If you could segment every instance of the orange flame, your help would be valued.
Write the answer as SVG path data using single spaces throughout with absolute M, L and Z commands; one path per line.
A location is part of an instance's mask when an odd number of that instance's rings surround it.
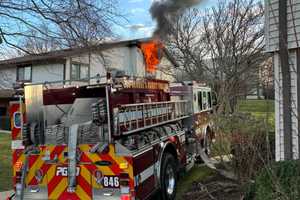
M 157 70 L 157 66 L 160 62 L 161 52 L 163 46 L 161 45 L 163 44 L 156 40 L 153 41 L 141 43 L 141 49 L 143 53 L 145 61 L 146 67 L 146 72 L 153 73 Z

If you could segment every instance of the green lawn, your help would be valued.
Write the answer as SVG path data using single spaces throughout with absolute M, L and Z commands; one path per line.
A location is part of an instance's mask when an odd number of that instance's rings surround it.
M 249 113 L 259 119 L 268 121 L 268 125 L 270 126 L 270 131 L 274 131 L 275 129 L 275 121 L 274 104 L 274 100 L 240 100 L 238 106 L 238 111 L 243 112 Z
M 273 112 L 274 114 L 274 100 L 240 100 L 239 103 L 239 109 L 240 111 L 255 112 L 262 112 L 260 113 Z
M 205 166 L 199 166 L 197 165 L 191 169 L 183 178 L 179 181 L 177 189 L 176 200 L 182 200 L 182 195 L 191 187 L 193 183 L 206 178 L 213 175 L 214 173 L 214 171 Z
M 11 139 L 10 134 L 4 133 L 0 133 L 0 191 L 11 190 L 12 188 L 12 169 L 11 162 L 12 164 L 11 151 Z

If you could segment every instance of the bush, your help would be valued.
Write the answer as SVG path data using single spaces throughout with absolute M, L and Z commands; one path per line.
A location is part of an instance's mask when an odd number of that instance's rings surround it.
M 255 200 L 296 200 L 300 199 L 300 164 L 299 160 L 295 161 L 284 161 L 275 163 L 270 167 L 265 167 L 258 175 L 255 180 Z
M 263 120 L 258 120 L 254 117 L 248 114 L 242 113 L 236 113 L 231 115 L 221 116 L 223 115 L 216 116 L 215 121 L 214 119 L 216 133 L 218 142 L 215 144 L 213 150 L 215 155 L 219 156 L 224 155 L 233 154 L 233 155 L 229 162 L 224 162 L 225 168 L 230 170 L 234 172 L 241 183 L 246 184 L 253 180 L 257 174 L 259 170 L 265 166 L 265 164 L 272 160 L 272 151 L 270 148 L 270 144 L 274 138 L 269 136 L 268 128 Z

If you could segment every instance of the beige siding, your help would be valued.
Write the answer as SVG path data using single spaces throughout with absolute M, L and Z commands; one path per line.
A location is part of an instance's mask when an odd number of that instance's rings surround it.
M 269 52 L 273 52 L 278 50 L 279 48 L 279 23 L 278 25 L 279 20 L 278 18 L 279 12 L 278 7 L 279 1 L 277 0 L 265 0 L 265 23 L 266 27 L 265 31 L 266 41 L 266 51 Z M 290 49 L 294 48 L 299 47 L 300 39 L 300 0 L 287 0 L 287 8 L 288 18 L 287 16 L 288 24 L 288 48 Z

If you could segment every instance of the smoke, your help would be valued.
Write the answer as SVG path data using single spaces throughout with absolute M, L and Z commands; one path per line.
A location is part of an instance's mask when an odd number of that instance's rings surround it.
M 153 19 L 156 20 L 157 24 L 156 31 L 155 29 L 154 36 L 156 37 L 163 38 L 169 35 L 172 30 L 172 24 L 174 24 L 179 16 L 187 9 L 200 3 L 203 0 L 154 0 L 151 6 L 150 11 L 151 14 Z

